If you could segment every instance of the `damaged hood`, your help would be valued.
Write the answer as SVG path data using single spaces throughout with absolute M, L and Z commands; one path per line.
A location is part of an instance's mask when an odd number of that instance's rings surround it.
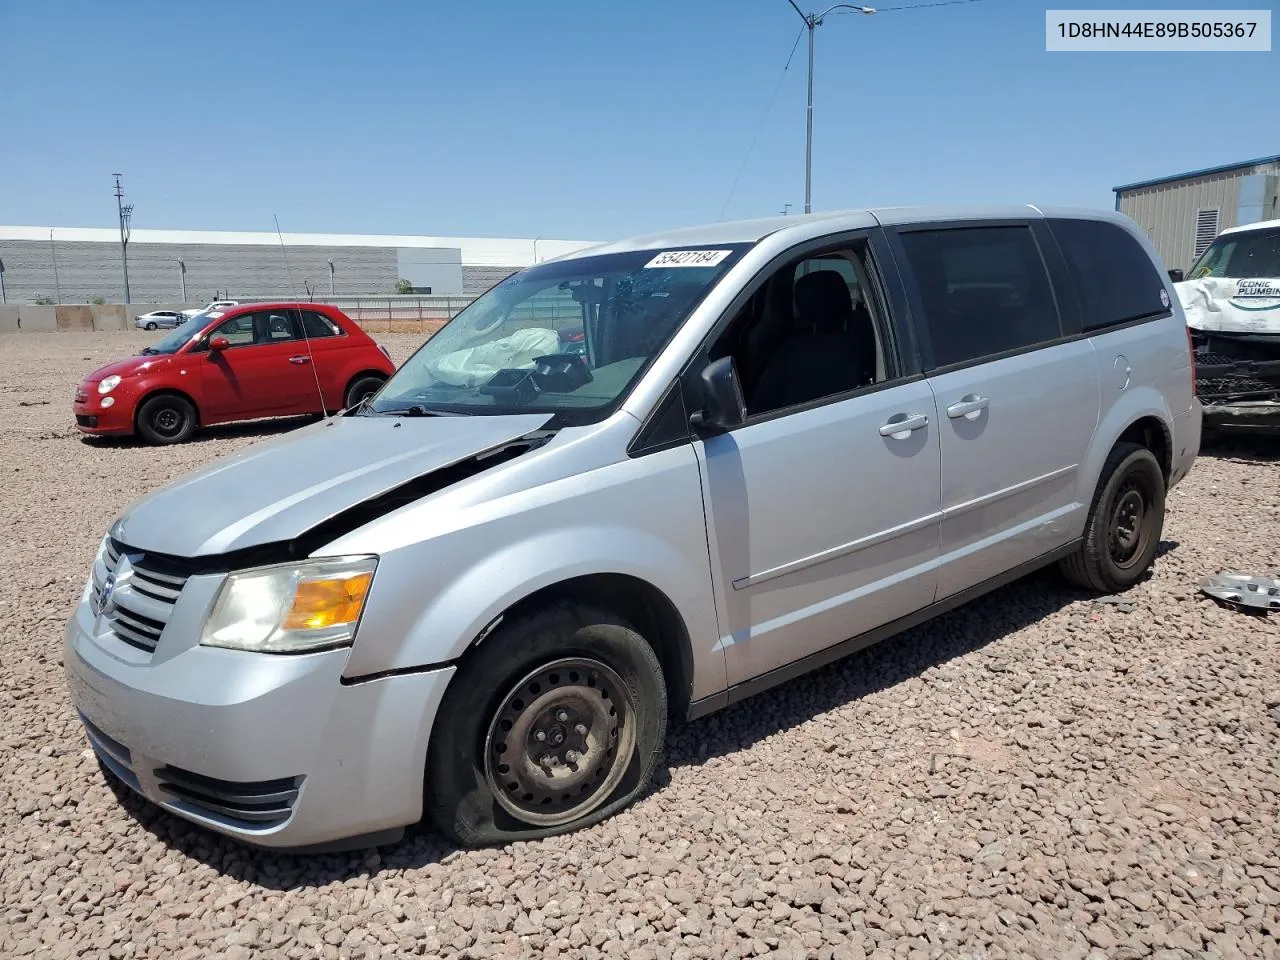
M 206 556 L 296 538 L 317 525 L 350 508 L 408 482 L 539 429 L 551 418 L 546 413 L 514 416 L 402 417 L 357 416 L 331 419 L 255 445 L 184 476 L 132 504 L 112 527 L 111 536 L 133 548 L 181 557 Z
M 1207 277 L 1173 284 L 1186 316 L 1188 326 L 1196 330 L 1207 332 L 1280 334 L 1280 278 L 1261 278 L 1243 279 Z

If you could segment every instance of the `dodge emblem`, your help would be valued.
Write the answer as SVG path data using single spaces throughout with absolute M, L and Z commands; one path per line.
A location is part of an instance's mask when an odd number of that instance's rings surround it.
M 114 575 L 108 575 L 104 581 L 102 587 L 92 605 L 95 616 L 101 616 L 110 604 L 115 584 L 115 579 Z

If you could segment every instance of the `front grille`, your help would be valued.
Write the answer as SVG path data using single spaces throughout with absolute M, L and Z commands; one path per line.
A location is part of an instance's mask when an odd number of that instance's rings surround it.
M 93 428 L 98 425 L 98 417 L 95 415 L 82 415 L 76 414 L 76 421 L 79 426 Z
M 211 815 L 217 819 L 230 819 L 255 828 L 269 827 L 284 822 L 290 816 L 302 782 L 301 776 L 250 782 L 232 782 L 209 777 L 167 765 L 153 771 L 160 788 L 197 812 Z
M 123 642 L 147 652 L 154 651 L 190 573 L 180 561 L 133 550 L 113 539 L 108 539 L 100 565 L 95 564 L 91 601 L 97 605 L 108 577 L 116 578 L 115 585 L 103 615 L 112 632 Z M 126 558 L 127 564 L 121 564 L 121 557 Z

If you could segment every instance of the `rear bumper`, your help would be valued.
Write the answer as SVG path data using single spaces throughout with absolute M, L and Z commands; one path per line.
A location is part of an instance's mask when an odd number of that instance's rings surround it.
M 1199 453 L 1201 443 L 1203 418 L 1200 400 L 1194 398 L 1190 409 L 1174 418 L 1173 429 L 1173 443 L 1169 484 L 1170 489 L 1177 484 L 1189 474 Z

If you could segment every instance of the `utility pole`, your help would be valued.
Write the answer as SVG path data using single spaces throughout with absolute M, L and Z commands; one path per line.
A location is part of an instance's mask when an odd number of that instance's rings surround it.
M 0 261 L 0 305 L 6 304 L 7 302 L 4 285 L 4 266 L 2 258 Z
M 836 10 L 845 9 L 867 15 L 876 14 L 876 8 L 845 3 L 836 3 L 820 13 L 805 14 L 796 4 L 794 0 L 789 0 L 790 4 L 805 22 L 808 33 L 808 70 L 806 124 L 805 195 L 804 214 L 811 214 L 812 146 L 813 112 L 814 46 L 814 35 L 816 27 L 822 24 L 826 16 Z
M 780 211 L 780 215 L 785 216 L 789 216 L 790 207 L 792 204 L 788 203 L 784 203 L 783 211 Z
M 119 223 L 120 228 L 124 295 L 124 300 L 127 305 L 131 302 L 128 274 L 127 253 L 127 248 L 130 232 L 129 225 L 133 208 L 132 204 L 124 205 L 122 201 L 124 195 L 121 183 L 121 174 L 115 172 L 115 195 L 117 199 Z
M 50 232 L 50 245 L 54 276 L 55 280 L 55 298 L 57 303 L 61 304 L 61 298 L 60 285 L 56 254 L 56 248 L 54 244 L 54 231 L 51 227 Z
M 187 301 L 186 278 L 186 269 L 184 260 L 178 258 L 177 262 L 180 270 L 181 290 L 182 301 L 185 305 Z
M 330 295 L 332 299 L 335 295 L 335 268 L 333 259 L 328 259 Z

